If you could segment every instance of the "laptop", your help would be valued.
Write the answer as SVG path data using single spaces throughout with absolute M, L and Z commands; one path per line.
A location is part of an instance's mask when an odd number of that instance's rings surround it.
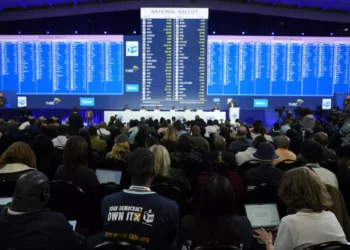
M 11 202 L 12 202 L 12 199 L 14 198 L 10 197 L 1 197 L 0 200 L 0 205 L 4 206 L 5 205 L 6 205 Z
M 120 184 L 122 173 L 121 171 L 112 170 L 102 169 L 97 169 L 96 172 L 97 177 L 101 185 L 103 183 L 113 182 L 117 184 Z
M 267 231 L 274 231 L 276 227 L 280 224 L 280 218 L 276 204 L 244 204 L 247 217 L 249 220 L 251 224 L 253 229 L 258 229 L 263 228 Z

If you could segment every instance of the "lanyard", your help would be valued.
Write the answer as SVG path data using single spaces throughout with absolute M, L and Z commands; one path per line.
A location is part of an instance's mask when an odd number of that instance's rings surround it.
M 143 191 L 147 191 L 149 192 L 152 190 L 148 187 L 140 186 L 133 185 L 129 187 L 129 190 Z

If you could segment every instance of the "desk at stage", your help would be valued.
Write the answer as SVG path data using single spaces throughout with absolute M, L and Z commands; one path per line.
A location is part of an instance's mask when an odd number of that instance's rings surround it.
M 226 119 L 226 112 L 222 111 L 212 112 L 214 111 L 196 111 L 192 112 L 182 111 L 104 111 L 104 120 L 107 124 L 111 116 L 117 115 L 117 118 L 121 119 L 122 122 L 125 123 L 129 122 L 131 119 L 135 119 L 139 120 L 143 117 L 147 118 L 158 119 L 158 120 L 162 117 L 166 119 L 170 119 L 175 116 L 177 120 L 187 119 L 187 121 L 194 120 L 196 115 L 199 115 L 202 119 L 206 121 L 210 119 L 213 120 L 217 119 L 220 123 L 221 118 L 224 122 Z

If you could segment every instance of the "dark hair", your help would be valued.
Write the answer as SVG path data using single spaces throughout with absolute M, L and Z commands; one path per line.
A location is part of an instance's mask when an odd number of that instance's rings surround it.
M 213 122 L 210 118 L 207 122 L 208 127 L 209 126 L 213 125 Z
M 350 159 L 350 145 L 344 145 L 340 147 L 338 151 L 338 155 L 339 159 Z
M 149 148 L 150 147 L 154 145 L 158 145 L 159 143 L 159 141 L 157 137 L 153 136 L 149 137 L 148 137 L 145 142 L 145 147 Z
M 311 114 L 312 114 L 312 110 L 309 108 L 305 108 L 304 111 L 304 116 Z
M 317 142 L 312 140 L 308 140 L 304 142 L 303 143 L 301 147 L 301 154 L 303 158 L 303 159 L 307 161 L 307 163 L 318 163 L 323 160 L 323 155 L 324 157 L 322 145 Z
M 253 126 L 254 130 L 255 133 L 259 133 L 259 130 L 262 125 L 262 121 L 261 120 L 257 120 L 253 122 Z
M 38 134 L 40 135 L 35 136 L 31 144 L 33 151 L 38 159 L 39 158 L 43 158 L 47 159 L 51 158 L 54 154 L 54 146 L 51 139 L 46 135 L 42 134 Z
M 230 131 L 228 128 L 222 128 L 220 131 L 220 136 L 224 137 L 226 141 L 226 146 L 230 145 L 232 141 L 232 139 Z
M 68 134 L 68 127 L 65 125 L 60 125 L 57 130 L 58 135 L 64 136 Z
M 300 133 L 299 133 L 294 129 L 289 129 L 288 131 L 287 129 L 286 135 L 290 140 L 289 150 L 296 154 L 296 155 L 300 153 L 302 140 Z
M 238 234 L 232 235 L 232 228 L 229 228 L 229 223 L 225 220 L 225 216 L 227 217 L 235 215 L 236 211 L 236 203 L 235 194 L 231 185 L 227 178 L 221 175 L 213 175 L 203 187 L 201 191 L 200 203 L 195 218 L 195 230 L 193 242 L 195 246 L 207 245 L 208 242 L 217 242 L 220 244 L 237 245 L 240 243 Z
M 267 141 L 264 136 L 260 135 L 254 138 L 256 139 L 253 140 L 253 144 L 254 148 L 257 148 L 258 147 L 260 143 L 267 142 Z
M 73 108 L 73 112 L 78 112 L 79 110 L 80 109 L 76 106 L 74 107 Z
M 280 128 L 280 124 L 277 122 L 275 122 L 273 126 L 274 130 L 279 130 Z
M 138 131 L 135 137 L 135 143 L 136 143 L 138 147 L 145 147 L 145 145 L 146 139 L 150 137 L 150 135 L 149 128 L 146 126 L 140 126 Z
M 96 136 L 97 134 L 97 128 L 94 126 L 90 126 L 88 129 L 88 134 L 89 132 L 90 136 Z
M 78 133 L 78 136 L 82 137 L 87 142 L 88 148 L 88 162 L 89 168 L 94 169 L 95 166 L 94 165 L 93 150 L 91 144 L 90 136 L 88 132 L 84 129 L 80 129 Z

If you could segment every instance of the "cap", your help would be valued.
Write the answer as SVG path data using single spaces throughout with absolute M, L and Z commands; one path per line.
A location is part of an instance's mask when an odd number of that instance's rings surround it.
M 126 135 L 122 134 L 120 135 L 118 135 L 115 139 L 115 143 L 122 143 L 129 142 L 129 139 Z
M 257 152 L 252 155 L 259 160 L 264 161 L 271 161 L 278 158 L 280 157 L 277 155 L 276 155 L 274 146 L 271 143 L 267 142 L 263 142 L 258 145 Z
M 152 152 L 148 149 L 144 148 L 137 148 L 137 149 L 130 153 L 128 157 L 128 171 L 134 174 L 138 175 L 146 173 L 151 173 L 149 172 L 154 171 L 154 164 L 155 164 L 154 160 L 154 156 Z
M 30 212 L 38 210 L 43 209 L 47 202 L 49 198 L 50 190 L 50 183 L 47 177 L 42 173 L 36 170 L 31 171 L 26 173 L 20 176 L 16 183 L 15 188 L 14 195 L 12 203 L 10 207 L 11 210 L 17 212 Z

